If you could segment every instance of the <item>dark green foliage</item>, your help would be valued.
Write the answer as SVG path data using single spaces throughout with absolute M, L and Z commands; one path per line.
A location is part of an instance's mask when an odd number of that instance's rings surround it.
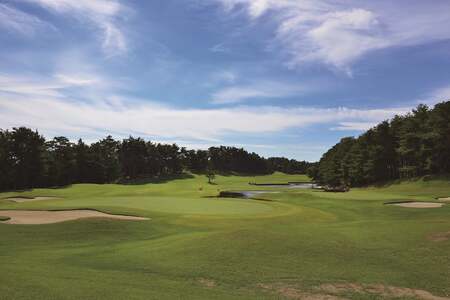
M 450 173 L 450 102 L 443 102 L 430 109 L 424 105 L 420 105 L 410 113 L 405 116 L 396 116 L 392 120 L 383 122 L 356 138 L 345 138 L 323 155 L 317 168 L 310 171 L 311 176 L 322 183 L 334 186 L 346 185 L 359 186 L 387 180 L 402 178 L 408 178 L 430 174 L 437 174 Z
M 89 146 L 84 143 L 80 138 L 75 146 L 74 144 L 75 166 L 75 181 L 81 183 L 86 183 L 91 181 L 91 177 L 93 166 L 93 161 L 91 152 Z
M 266 160 L 255 153 L 250 153 L 241 148 L 219 146 L 221 147 L 213 147 L 209 148 L 209 153 L 211 168 L 218 172 L 224 173 L 229 172 L 234 172 L 242 174 L 267 174 L 271 172 Z
M 319 163 L 317 162 L 313 162 L 315 163 L 309 163 L 309 164 L 306 170 L 306 175 L 307 175 L 311 178 L 317 178 L 319 173 Z
M 45 139 L 36 132 L 27 128 L 22 127 L 15 128 L 11 131 L 4 131 L 0 130 L 0 189 L 20 189 L 31 188 L 39 185 L 44 171 L 44 148 Z
M 116 141 L 110 136 L 109 136 L 104 139 L 91 145 L 92 173 L 92 182 L 97 183 L 109 183 L 113 182 L 118 179 L 120 175 L 120 171 L 119 152 L 120 142 Z
M 186 166 L 192 171 L 200 173 L 205 172 L 208 166 L 208 161 L 209 155 L 208 151 L 200 150 L 190 150 L 185 152 L 185 156 Z
M 51 186 L 62 186 L 70 184 L 76 179 L 76 169 L 77 165 L 74 148 L 74 144 L 64 137 L 55 137 L 54 139 L 46 143 L 46 173 L 45 175 L 47 183 Z
M 145 141 L 140 138 L 136 139 L 132 137 L 124 140 L 123 141 L 119 151 L 120 155 L 120 159 L 122 166 L 122 171 L 124 176 L 128 178 L 135 178 L 141 175 L 145 174 L 147 161 L 147 149 Z
M 46 142 L 44 138 L 36 132 L 26 128 L 13 128 L 12 132 L 0 130 L 0 191 L 38 187 L 53 187 L 69 185 L 73 183 L 110 183 L 122 180 L 126 181 L 149 178 L 166 178 L 180 175 L 186 170 L 198 173 L 208 173 L 209 181 L 213 182 L 215 173 L 267 174 L 276 171 L 283 171 L 289 173 L 298 173 L 306 170 L 305 165 L 308 163 L 282 158 L 272 158 L 268 160 L 254 153 L 250 153 L 241 148 L 229 147 L 213 147 L 208 150 L 187 150 L 176 145 L 147 142 L 140 138 L 129 137 L 121 142 L 114 140 L 111 136 L 89 145 L 85 143 L 80 139 L 76 144 L 71 142 L 65 137 L 58 137 Z
M 304 174 L 308 171 L 307 170 L 311 165 L 311 163 L 304 161 L 298 161 L 293 159 L 289 159 L 282 157 L 272 157 L 268 159 L 269 168 L 273 171 L 277 171 L 282 172 L 288 174 Z

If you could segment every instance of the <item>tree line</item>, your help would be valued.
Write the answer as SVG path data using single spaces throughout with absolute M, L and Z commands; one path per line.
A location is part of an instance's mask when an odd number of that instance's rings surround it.
M 409 113 L 402 116 L 397 115 L 391 120 L 382 122 L 358 137 L 346 137 L 325 153 L 317 164 L 312 164 L 308 170 L 308 174 L 321 183 L 331 186 L 360 186 L 388 180 L 417 177 L 426 175 L 450 173 L 450 101 L 437 104 L 432 109 L 425 105 L 420 105 Z
M 48 187 L 63 186 L 75 183 L 106 183 L 130 181 L 147 178 L 165 178 L 180 175 L 185 172 L 212 174 L 213 173 L 268 174 L 277 171 L 289 173 L 305 173 L 308 166 L 308 162 L 301 162 L 284 158 L 272 158 L 266 159 L 255 153 L 251 153 L 241 148 L 220 146 L 212 147 L 207 150 L 188 150 L 175 144 L 167 144 L 155 143 L 140 138 L 130 137 L 121 141 L 115 140 L 110 136 L 88 145 L 81 139 L 74 143 L 65 137 L 56 137 L 48 141 L 38 132 L 25 127 L 21 127 L 10 130 L 0 130 L 0 191 L 14 190 L 38 187 Z

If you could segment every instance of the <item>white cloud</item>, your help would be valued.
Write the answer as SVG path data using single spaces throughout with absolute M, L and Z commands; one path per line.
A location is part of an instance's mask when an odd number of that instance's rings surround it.
M 416 104 L 425 104 L 429 106 L 432 106 L 438 103 L 445 101 L 449 101 L 450 99 L 450 85 L 446 85 L 448 86 L 442 86 L 434 89 L 428 92 L 423 96 L 415 101 Z
M 322 61 L 330 65 L 333 65 L 341 69 L 346 69 L 356 59 L 371 50 L 379 49 L 388 45 L 387 41 L 379 35 L 370 33 L 371 29 L 379 24 L 373 12 L 361 9 L 353 9 L 353 10 L 330 13 L 325 16 L 323 22 L 316 27 L 309 30 L 302 41 L 305 44 L 309 44 L 310 49 L 300 55 L 294 55 L 291 64 L 300 64 L 306 61 Z M 282 27 L 278 34 L 281 39 L 284 43 L 291 38 L 299 35 L 298 28 L 289 29 Z M 303 46 L 290 43 L 287 46 L 294 46 L 293 50 L 298 51 Z
M 257 21 L 262 15 L 273 13 L 273 20 L 277 23 L 276 34 L 276 39 L 283 48 L 283 51 L 289 55 L 289 65 L 293 67 L 300 65 L 306 62 L 321 62 L 348 72 L 354 62 L 371 51 L 384 48 L 422 44 L 450 38 L 450 1 L 436 0 L 432 4 L 426 1 L 417 1 L 413 3 L 402 1 L 359 1 L 297 0 L 216 0 L 223 4 L 226 11 L 242 8 L 246 11 L 251 19 Z
M 13 76 L 0 74 L 0 93 L 11 93 L 19 95 L 25 95 L 29 97 L 65 97 L 62 89 L 86 87 L 95 85 L 96 89 L 105 86 L 104 79 L 94 74 L 72 74 L 60 73 L 51 77 L 41 76 L 33 76 L 29 77 L 25 76 Z
M 75 1 L 71 0 L 27 0 L 51 11 L 57 13 L 67 16 L 73 17 L 83 22 L 87 21 L 94 25 L 101 34 L 100 34 L 102 46 L 106 53 L 110 56 L 127 52 L 128 48 L 127 40 L 119 24 L 122 17 L 129 9 L 117 1 L 115 0 L 79 0 Z
M 374 123 L 393 116 L 399 110 L 377 110 L 371 111 L 340 109 L 325 109 L 299 108 L 287 109 L 272 107 L 264 107 L 256 109 L 244 107 L 225 109 L 179 109 L 168 107 L 163 107 L 149 103 L 130 106 L 125 104 L 117 105 L 103 102 L 93 103 L 79 103 L 41 97 L 33 100 L 22 98 L 15 98 L 2 97 L 0 105 L 0 126 L 4 128 L 23 125 L 41 129 L 45 131 L 58 129 L 63 132 L 82 134 L 87 134 L 93 132 L 103 135 L 106 131 L 125 134 L 135 133 L 147 136 L 157 136 L 173 138 L 183 138 L 216 141 L 224 134 L 232 132 L 237 133 L 264 133 L 281 131 L 289 128 L 309 126 L 315 124 L 327 123 L 349 119 L 374 119 Z
M 223 108 L 205 109 L 171 107 L 160 103 L 126 96 L 121 93 L 120 83 L 94 73 L 67 73 L 61 72 L 51 76 L 13 76 L 6 74 L 0 74 L 0 128 L 7 128 L 25 126 L 38 129 L 47 136 L 58 135 L 98 138 L 108 134 L 119 136 L 135 135 L 168 140 L 185 140 L 197 144 L 214 145 L 220 143 L 225 136 L 244 134 L 267 134 L 283 132 L 285 130 L 322 124 L 338 130 L 361 130 L 366 128 L 365 124 L 374 124 L 392 117 L 396 114 L 406 113 L 411 108 L 373 109 L 326 108 L 301 107 L 253 106 L 236 106 Z M 266 93 L 274 91 L 279 95 L 280 91 L 289 92 L 295 90 L 295 86 L 285 86 L 283 91 L 280 83 L 267 83 L 260 84 L 260 88 L 270 86 Z M 222 97 L 233 99 L 252 96 L 252 92 L 242 94 L 230 92 Z M 264 94 L 272 97 L 276 94 Z
M 450 99 L 450 85 L 448 86 L 442 87 L 437 89 L 433 91 L 429 97 L 429 99 L 427 102 L 427 104 L 435 104 L 444 101 L 449 101 Z
M 365 131 L 377 125 L 378 122 L 340 122 L 338 127 L 332 127 L 331 130 L 344 131 Z
M 101 79 L 94 76 L 77 75 L 69 74 L 56 74 L 55 77 L 57 79 L 63 84 L 70 86 L 87 86 L 102 82 L 101 81 Z
M 42 80 L 1 76 L 0 81 L 0 128 L 9 128 L 15 126 L 26 126 L 38 129 L 45 133 L 81 136 L 99 137 L 109 133 L 125 135 L 132 134 L 154 137 L 161 137 L 173 139 L 192 139 L 218 143 L 223 135 L 232 134 L 256 134 L 280 132 L 290 128 L 299 128 L 319 124 L 333 124 L 345 122 L 378 122 L 409 110 L 404 108 L 363 110 L 342 108 L 318 108 L 300 107 L 284 108 L 271 106 L 253 107 L 243 106 L 215 109 L 188 109 L 176 108 L 138 99 L 131 99 L 121 95 L 97 96 L 92 100 L 79 101 L 66 92 L 66 87 L 76 87 L 92 83 L 88 80 L 67 76 L 60 80 L 55 80 L 48 83 Z
M 217 104 L 230 104 L 243 102 L 249 100 L 255 99 L 272 98 L 279 98 L 294 95 L 302 92 L 305 88 L 295 85 L 286 84 L 275 82 L 264 81 L 253 84 L 237 86 L 233 86 L 224 88 L 216 92 L 212 96 L 212 103 Z
M 44 96 L 48 96 L 53 97 L 62 96 L 59 91 L 65 86 L 59 82 L 55 81 L 51 82 L 47 81 L 42 81 L 38 79 L 32 79 L 24 77 L 0 75 L 0 92 L 5 93 L 12 93 L 21 95 Z
M 24 12 L 8 5 L 0 3 L 0 27 L 10 31 L 16 32 L 27 36 L 31 36 L 35 35 L 38 31 L 47 29 L 56 30 L 53 26 L 43 21 L 37 17 Z
M 220 43 L 215 45 L 209 49 L 211 52 L 220 53 L 225 53 L 230 52 L 230 49 L 223 44 L 224 43 Z

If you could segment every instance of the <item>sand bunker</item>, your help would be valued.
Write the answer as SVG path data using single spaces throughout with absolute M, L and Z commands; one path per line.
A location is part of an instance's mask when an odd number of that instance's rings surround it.
M 410 201 L 412 202 L 404 202 L 390 203 L 386 203 L 386 205 L 392 205 L 404 207 L 409 208 L 438 208 L 443 206 L 444 205 L 443 203 L 429 202 L 416 202 Z
M 284 298 L 294 299 L 309 300 L 348 300 L 345 298 L 329 294 L 319 293 L 321 292 L 315 293 L 303 291 L 295 287 L 291 286 L 287 286 L 280 284 L 259 284 L 258 286 L 263 289 L 282 296 Z
M 20 210 L 0 210 L 0 216 L 11 218 L 0 223 L 13 224 L 45 224 L 56 223 L 86 218 L 103 218 L 123 220 L 148 220 L 148 218 L 130 216 L 120 215 L 114 215 L 92 210 L 77 210 L 55 211 Z
M 339 300 L 346 299 L 345 295 L 349 293 L 363 295 L 371 297 L 380 297 L 383 299 L 408 298 L 426 300 L 450 300 L 450 298 L 444 297 L 436 296 L 427 291 L 423 290 L 400 287 L 390 286 L 379 284 L 368 284 L 348 283 L 326 284 L 314 287 L 313 290 L 305 291 L 293 284 L 274 283 L 276 284 L 258 284 L 259 287 L 277 294 L 281 295 L 286 298 L 295 299 L 320 300 Z
M 446 241 L 450 239 L 450 231 L 446 232 L 443 232 L 435 233 L 429 236 L 428 239 L 435 242 L 441 242 Z
M 321 285 L 318 289 L 323 292 L 326 292 L 332 294 L 340 294 L 349 292 L 353 293 L 364 294 L 369 294 L 380 296 L 384 298 L 410 298 L 426 300 L 450 300 L 450 298 L 444 297 L 436 296 L 427 291 L 423 290 L 400 287 L 390 286 L 379 284 L 370 284 L 342 283 L 336 284 L 327 284 Z
M 446 197 L 442 198 L 438 198 L 439 201 L 448 202 L 450 202 L 450 197 Z
M 202 278 L 198 279 L 198 282 L 203 286 L 207 288 L 212 288 L 216 287 L 216 282 L 214 280 L 205 278 Z
M 20 203 L 24 202 L 39 201 L 50 200 L 59 199 L 58 197 L 48 196 L 39 196 L 37 197 L 11 197 L 3 199 L 6 200 L 17 202 Z

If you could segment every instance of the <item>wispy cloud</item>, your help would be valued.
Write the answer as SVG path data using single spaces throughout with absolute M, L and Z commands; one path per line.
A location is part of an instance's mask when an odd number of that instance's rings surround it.
M 83 22 L 87 21 L 91 24 L 95 26 L 100 33 L 101 44 L 105 52 L 110 56 L 124 53 L 128 51 L 128 43 L 122 28 L 119 24 L 124 16 L 129 10 L 126 6 L 115 0 L 79 0 L 75 1 L 69 0 L 25 0 L 36 4 L 55 13 L 75 18 Z
M 101 79 L 94 76 L 77 75 L 69 74 L 56 74 L 55 77 L 57 79 L 63 84 L 69 86 L 87 86 L 100 83 Z
M 211 52 L 220 53 L 226 53 L 230 52 L 230 49 L 223 44 L 224 43 L 220 43 L 215 45 L 209 49 Z
M 8 76 L 0 74 L 0 93 L 12 93 L 20 95 L 42 96 L 46 96 L 53 97 L 62 96 L 59 91 L 61 89 L 65 86 L 59 82 L 55 81 L 42 81 L 39 79 L 32 79 L 24 77 L 14 76 Z
M 415 100 L 415 104 L 425 104 L 431 106 L 444 101 L 449 101 L 450 99 L 450 84 L 438 87 L 427 92 L 421 97 Z
M 432 91 L 432 92 L 427 98 L 429 99 L 424 103 L 432 105 L 443 101 L 449 101 L 450 99 L 450 85 L 442 87 L 441 87 Z
M 303 87 L 296 85 L 267 81 L 263 81 L 247 85 L 230 86 L 222 89 L 216 92 L 212 95 L 212 104 L 233 104 L 255 99 L 276 98 L 280 98 L 294 95 L 304 91 Z
M 48 29 L 51 30 L 55 30 L 55 28 L 50 24 L 42 20 L 37 17 L 24 12 L 13 7 L 9 5 L 3 4 L 0 3 L 0 27 L 12 32 L 17 33 L 28 36 L 33 36 L 39 31 Z
M 437 40 L 450 39 L 450 3 L 446 1 L 435 1 L 431 4 L 425 1 L 407 2 L 408 9 L 405 9 L 405 1 L 341 1 L 313 0 L 216 0 L 222 4 L 226 11 L 231 11 L 237 9 L 245 9 L 251 19 L 256 21 L 265 14 L 271 13 L 275 15 L 274 20 L 277 24 L 275 38 L 289 56 L 289 65 L 293 67 L 300 65 L 306 62 L 321 62 L 351 73 L 350 66 L 357 60 L 372 51 L 379 49 L 428 43 Z
M 344 131 L 364 131 L 369 129 L 377 125 L 378 122 L 372 121 L 374 122 L 340 122 L 338 127 L 332 127 L 331 130 Z
M 65 97 L 62 91 L 64 89 L 86 87 L 96 85 L 97 88 L 104 85 L 103 79 L 96 75 L 92 74 L 87 75 L 87 74 L 82 75 L 78 74 L 66 74 L 60 73 L 53 76 L 15 76 L 0 74 L 0 94 L 9 93 L 31 97 Z
M 280 132 L 290 128 L 300 128 L 317 124 L 352 124 L 348 122 L 378 122 L 409 110 L 404 108 L 362 110 L 342 108 L 322 108 L 300 107 L 285 108 L 272 106 L 249 107 L 243 106 L 215 109 L 185 109 L 162 105 L 158 103 L 130 98 L 122 95 L 108 95 L 86 101 L 79 101 L 66 92 L 66 88 L 93 84 L 93 81 L 77 77 L 57 76 L 55 81 L 47 82 L 30 78 L 12 78 L 4 75 L 0 80 L 0 128 L 7 128 L 15 126 L 27 126 L 49 132 L 63 134 L 101 136 L 107 133 L 115 133 L 125 135 L 132 133 L 152 137 L 161 137 L 173 139 L 194 139 L 218 143 L 223 135 L 233 133 L 255 134 Z
M 212 75 L 212 79 L 218 82 L 223 82 L 232 84 L 233 83 L 239 78 L 238 74 L 233 71 L 227 70 L 224 70 L 217 72 Z
M 96 133 L 99 137 L 109 132 L 125 134 L 136 133 L 144 136 L 193 139 L 216 141 L 225 133 L 264 133 L 277 132 L 290 128 L 304 127 L 309 125 L 331 123 L 342 120 L 362 120 L 370 118 L 375 123 L 403 111 L 402 109 L 389 110 L 375 110 L 325 109 L 301 108 L 286 109 L 274 107 L 261 107 L 257 109 L 246 107 L 223 109 L 180 109 L 155 105 L 151 103 L 130 105 L 126 103 L 107 103 L 103 101 L 94 103 L 80 103 L 58 99 L 42 97 L 31 100 L 26 98 L 2 96 L 0 100 L 0 127 L 5 128 L 23 125 L 41 129 L 48 132 L 58 130 L 63 134 L 75 134 L 82 135 Z

